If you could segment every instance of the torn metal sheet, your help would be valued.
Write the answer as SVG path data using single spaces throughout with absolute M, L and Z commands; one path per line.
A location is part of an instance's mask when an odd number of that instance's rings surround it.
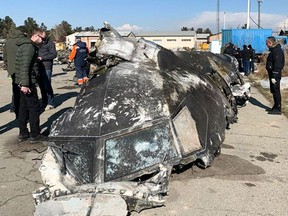
M 229 101 L 225 98 L 219 85 L 196 66 L 179 57 L 175 53 L 144 39 L 123 38 L 107 22 L 100 32 L 100 41 L 96 55 L 99 69 L 82 88 L 76 100 L 73 108 L 67 111 L 54 122 L 51 128 L 48 145 L 49 149 L 40 169 L 43 180 L 47 186 L 34 193 L 37 211 L 41 212 L 38 207 L 50 208 L 58 200 L 74 199 L 78 202 L 77 194 L 84 195 L 84 199 L 94 204 L 97 194 L 117 195 L 124 199 L 130 211 L 160 206 L 164 204 L 162 197 L 168 191 L 169 175 L 173 166 L 195 162 L 205 168 L 211 165 L 215 157 L 220 151 L 221 145 L 224 141 L 227 118 L 235 114 Z M 135 182 L 136 178 L 157 174 L 145 181 Z M 65 201 L 61 201 L 61 209 L 66 208 Z
M 193 51 L 189 52 L 185 51 L 176 51 L 175 54 L 180 57 L 184 59 L 188 62 L 193 66 L 198 68 L 202 73 L 206 74 L 212 78 L 218 85 L 222 90 L 225 96 L 226 96 L 237 115 L 237 112 L 235 108 L 235 102 L 232 100 L 236 100 L 236 104 L 239 106 L 244 106 L 248 102 L 251 95 L 250 92 L 250 83 L 245 83 L 240 74 L 238 70 L 238 62 L 236 58 L 230 55 L 216 54 L 209 52 L 205 52 Z
M 114 182 L 113 181 L 101 183 L 78 184 L 71 177 L 70 172 L 62 172 L 64 163 L 63 162 L 54 151 L 53 147 L 49 147 L 44 157 L 40 168 L 42 179 L 46 186 L 40 188 L 33 193 L 33 197 L 36 205 L 35 215 L 43 216 L 44 215 L 84 215 L 123 215 L 123 216 L 127 215 L 127 211 L 140 211 L 147 208 L 151 208 L 164 205 L 163 195 L 167 194 L 169 178 L 172 167 L 159 164 L 158 173 L 152 177 L 145 181 L 139 182 L 128 181 Z M 113 210 L 111 210 L 111 206 L 113 206 Z

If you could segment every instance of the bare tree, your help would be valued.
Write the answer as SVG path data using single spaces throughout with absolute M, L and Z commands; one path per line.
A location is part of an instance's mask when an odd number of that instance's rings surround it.
M 71 26 L 67 21 L 62 21 L 61 23 L 62 24 L 56 25 L 54 29 L 51 29 L 51 35 L 50 33 L 51 38 L 57 42 L 65 42 L 66 38 L 66 36 L 73 33 Z

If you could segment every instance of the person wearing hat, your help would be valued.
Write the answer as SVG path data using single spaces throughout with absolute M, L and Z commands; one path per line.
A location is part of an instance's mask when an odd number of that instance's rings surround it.
M 75 43 L 72 48 L 72 50 L 69 56 L 69 63 L 71 63 L 74 59 L 74 63 L 76 71 L 77 81 L 79 86 L 82 86 L 82 84 L 88 81 L 87 72 L 86 59 L 88 55 L 89 51 L 87 47 L 86 43 L 81 41 L 81 37 L 77 36 L 75 38 Z

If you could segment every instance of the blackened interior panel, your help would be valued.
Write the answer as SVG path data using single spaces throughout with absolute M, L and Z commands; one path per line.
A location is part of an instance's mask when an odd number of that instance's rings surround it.
M 177 155 L 176 151 L 174 147 L 173 140 L 169 124 L 168 123 L 164 123 L 133 133 L 127 135 L 122 137 L 114 138 L 107 140 L 105 144 L 105 166 L 104 170 L 105 174 L 105 181 L 109 181 L 115 179 L 120 178 L 123 176 L 128 175 L 152 166 L 156 164 L 161 163 L 162 161 L 171 159 L 176 157 Z
M 59 142 L 55 142 L 55 144 L 60 147 L 59 148 L 55 148 L 58 152 L 60 151 L 62 155 L 64 160 L 64 164 L 66 165 L 67 169 L 71 170 L 76 177 L 77 178 L 84 183 L 89 183 L 93 182 L 93 177 L 94 177 L 93 173 L 94 167 L 93 169 L 94 163 L 94 150 L 95 142 L 93 141 L 86 141 L 82 140 L 82 141 L 78 140 L 80 141 L 66 141 L 65 143 Z

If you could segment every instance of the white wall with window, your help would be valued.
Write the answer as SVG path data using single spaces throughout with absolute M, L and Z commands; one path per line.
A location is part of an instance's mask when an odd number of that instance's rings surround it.
M 156 32 L 144 32 L 136 34 L 137 38 L 144 38 L 144 39 L 152 41 L 168 49 L 174 49 L 189 48 L 191 49 L 195 47 L 195 33 L 194 31 L 190 31 L 170 32 L 160 32 L 154 31 Z

